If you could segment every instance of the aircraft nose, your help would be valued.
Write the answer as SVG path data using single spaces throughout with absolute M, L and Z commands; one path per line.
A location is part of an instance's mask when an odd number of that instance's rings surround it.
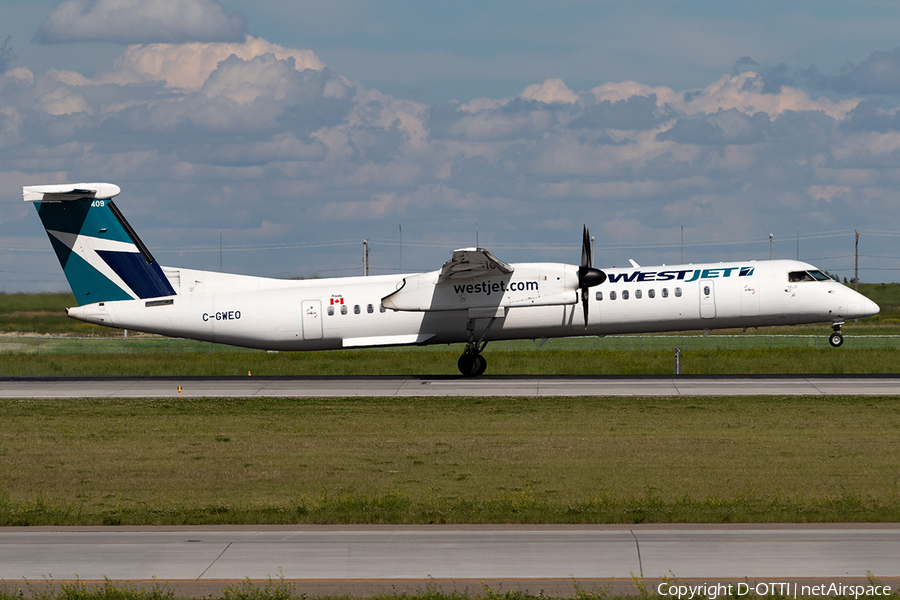
M 873 301 L 867 298 L 865 298 L 863 302 L 863 309 L 864 317 L 869 317 L 878 314 L 880 311 L 880 307 Z

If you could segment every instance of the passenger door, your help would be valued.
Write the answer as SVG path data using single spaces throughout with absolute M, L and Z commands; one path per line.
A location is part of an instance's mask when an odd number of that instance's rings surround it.
M 308 340 L 317 340 L 323 338 L 323 318 L 321 304 L 321 300 L 305 300 L 301 302 L 303 339 Z
M 700 317 L 707 319 L 716 318 L 715 292 L 713 280 L 700 280 L 699 284 L 700 290 Z

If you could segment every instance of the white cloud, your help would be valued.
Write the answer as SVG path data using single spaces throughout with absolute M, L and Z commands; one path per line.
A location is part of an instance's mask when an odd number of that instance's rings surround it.
M 540 84 L 533 84 L 526 87 L 520 95 L 520 99 L 531 100 L 547 103 L 559 102 L 562 103 L 574 103 L 578 101 L 578 96 L 570 89 L 565 84 L 562 79 L 548 79 Z
M 823 186 L 819 185 L 809 186 L 807 190 L 808 196 L 814 200 L 825 200 L 830 202 L 836 197 L 850 194 L 852 190 L 849 186 L 827 185 Z
M 96 78 L 98 83 L 133 83 L 155 81 L 164 81 L 167 87 L 193 91 L 201 88 L 218 64 L 232 55 L 247 61 L 259 56 L 270 54 L 280 60 L 293 59 L 296 70 L 322 70 L 325 66 L 311 50 L 290 49 L 261 39 L 248 36 L 242 43 L 203 43 L 135 45 L 127 48 L 121 57 L 115 60 L 114 70 L 103 73 Z
M 721 110 L 735 109 L 749 115 L 764 111 L 771 119 L 788 111 L 820 111 L 835 119 L 843 119 L 859 103 L 861 99 L 846 99 L 836 102 L 824 97 L 813 99 L 805 91 L 785 85 L 776 93 L 763 92 L 764 82 L 753 72 L 746 72 L 738 75 L 724 75 L 705 88 L 680 92 L 664 86 L 651 86 L 632 81 L 618 82 L 608 82 L 591 89 L 590 93 L 599 101 L 607 100 L 613 102 L 624 100 L 636 96 L 656 95 L 659 107 L 666 106 L 689 115 L 705 113 L 711 114 Z
M 672 106 L 688 114 L 712 113 L 733 108 L 750 115 L 760 112 L 764 112 L 773 118 L 787 111 L 820 111 L 837 120 L 845 118 L 850 111 L 859 104 L 860 99 L 847 99 L 835 102 L 823 97 L 812 99 L 805 91 L 784 85 L 777 93 L 763 93 L 764 82 L 753 72 L 747 72 L 736 76 L 724 75 L 714 83 L 702 89 L 682 95 L 683 100 L 672 102 Z
M 680 100 L 681 96 L 672 89 L 664 86 L 651 86 L 632 81 L 625 81 L 621 82 L 607 82 L 590 90 L 598 102 L 606 101 L 615 102 L 627 99 L 636 96 L 649 96 L 655 94 L 659 105 L 672 104 Z
M 127 44 L 143 43 L 210 42 L 238 42 L 244 38 L 246 31 L 246 19 L 238 14 L 227 15 L 222 7 L 213 0 L 65 0 L 49 14 L 40 27 L 38 38 L 47 43 L 90 42 L 113 42 Z
M 35 108 L 45 113 L 58 116 L 81 112 L 90 113 L 91 110 L 84 96 L 73 92 L 65 88 L 56 88 L 40 97 Z

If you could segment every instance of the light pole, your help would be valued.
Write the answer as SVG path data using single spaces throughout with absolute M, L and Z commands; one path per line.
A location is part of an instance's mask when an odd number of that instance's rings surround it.
M 769 234 L 770 244 L 770 260 L 774 259 L 773 258 L 773 237 L 774 237 L 772 233 Z

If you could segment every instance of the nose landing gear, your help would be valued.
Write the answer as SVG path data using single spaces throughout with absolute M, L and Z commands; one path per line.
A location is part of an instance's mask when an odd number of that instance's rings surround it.
M 841 331 L 842 322 L 832 324 L 833 332 L 829 337 L 829 342 L 832 347 L 840 347 L 843 343 L 843 335 Z

